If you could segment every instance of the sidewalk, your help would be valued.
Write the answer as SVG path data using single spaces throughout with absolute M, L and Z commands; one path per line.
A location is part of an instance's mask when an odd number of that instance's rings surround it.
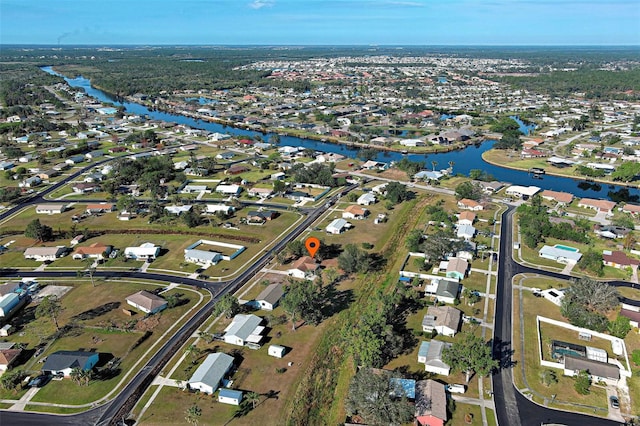
M 8 410 L 13 411 L 24 411 L 25 407 L 40 389 L 40 388 L 36 387 L 32 387 L 23 395 L 19 401 L 9 408 L 8 409 Z

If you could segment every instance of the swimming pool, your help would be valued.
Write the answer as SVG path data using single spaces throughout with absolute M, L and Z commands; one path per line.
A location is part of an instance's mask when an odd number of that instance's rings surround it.
M 557 244 L 553 246 L 555 248 L 567 251 L 574 252 L 579 252 L 579 249 L 577 248 Z

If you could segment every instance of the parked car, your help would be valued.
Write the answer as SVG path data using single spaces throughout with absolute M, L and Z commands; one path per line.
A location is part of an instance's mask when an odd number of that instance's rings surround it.
M 465 393 L 466 391 L 466 386 L 461 384 L 450 384 L 446 385 L 446 390 L 451 393 Z
M 39 349 L 38 347 L 34 354 L 34 358 L 36 358 L 41 355 L 44 351 L 44 347 L 40 347 Z
M 618 409 L 619 407 L 619 400 L 617 396 L 612 395 L 609 399 L 611 407 L 615 409 Z
M 42 374 L 36 377 L 28 383 L 28 387 L 43 387 L 50 380 L 51 376 Z

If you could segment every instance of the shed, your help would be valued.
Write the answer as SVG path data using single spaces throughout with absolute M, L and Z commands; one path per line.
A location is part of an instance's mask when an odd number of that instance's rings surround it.
M 278 345 L 270 345 L 268 349 L 268 355 L 274 357 L 281 358 L 285 355 L 286 349 L 284 346 Z
M 218 402 L 227 404 L 232 405 L 239 405 L 242 399 L 243 393 L 242 391 L 234 390 L 224 388 L 220 390 L 218 396 Z

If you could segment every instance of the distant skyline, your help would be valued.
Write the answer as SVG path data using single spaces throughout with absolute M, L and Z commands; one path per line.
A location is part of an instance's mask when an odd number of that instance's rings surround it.
M 0 44 L 91 45 L 410 45 L 640 45 L 640 0 L 340 0 L 0 0 Z

